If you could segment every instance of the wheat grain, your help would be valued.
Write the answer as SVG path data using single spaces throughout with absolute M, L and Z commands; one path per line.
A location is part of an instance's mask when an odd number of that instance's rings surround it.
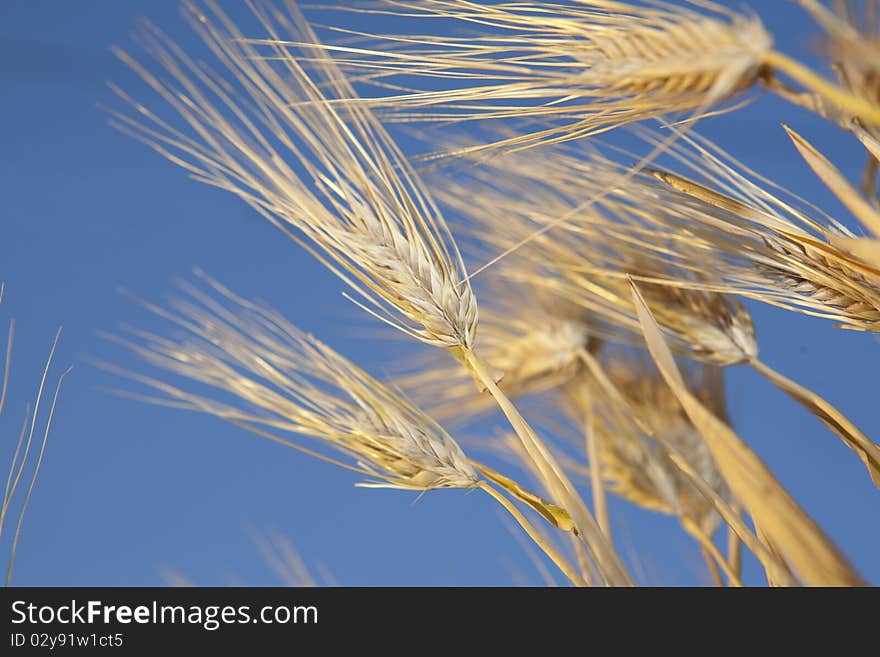
M 480 329 L 475 348 L 497 372 L 501 389 L 513 399 L 554 389 L 576 376 L 581 367 L 579 353 L 583 349 L 595 350 L 599 343 L 591 334 L 589 322 L 577 306 L 530 288 L 507 284 L 490 275 L 485 281 L 485 291 L 492 304 L 481 309 Z M 470 376 L 460 368 L 430 355 L 405 366 L 406 373 L 395 381 L 434 417 L 444 421 L 463 423 L 494 408 L 494 400 L 478 393 Z

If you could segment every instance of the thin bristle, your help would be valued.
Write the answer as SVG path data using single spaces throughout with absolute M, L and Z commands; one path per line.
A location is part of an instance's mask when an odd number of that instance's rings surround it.
M 26 468 L 30 468 L 29 482 L 18 507 L 17 518 L 10 544 L 4 585 L 10 586 L 23 525 L 33 491 L 40 473 L 63 382 L 69 372 L 70 367 L 58 377 L 46 417 L 41 427 L 39 422 L 50 369 L 53 363 L 61 334 L 59 327 L 52 344 L 42 374 L 33 404 L 26 405 L 24 417 L 10 464 L 0 504 L 0 537 L 7 525 L 8 515 L 15 507 L 14 501 L 25 474 Z M 4 410 L 8 388 L 15 327 L 14 321 L 10 321 L 6 346 L 0 370 L 0 415 Z M 4 284 L 0 281 L 0 303 L 2 303 L 5 290 Z M 36 458 L 31 456 L 37 448 Z
M 598 133 L 624 124 L 670 114 L 702 113 L 753 86 L 762 74 L 764 55 L 771 50 L 772 40 L 756 16 L 741 15 L 708 3 L 693 3 L 703 12 L 681 5 L 648 6 L 602 0 L 548 3 L 475 3 L 465 0 L 421 0 L 417 2 L 390 0 L 384 3 L 387 13 L 407 16 L 425 23 L 437 18 L 456 21 L 481 32 L 466 38 L 440 38 L 430 35 L 373 37 L 365 47 L 327 46 L 337 61 L 364 81 L 394 91 L 397 77 L 421 76 L 447 85 L 440 91 L 402 91 L 379 98 L 361 99 L 362 103 L 379 108 L 390 121 L 432 121 L 552 119 L 562 125 L 518 135 L 493 145 L 516 148 L 571 139 Z

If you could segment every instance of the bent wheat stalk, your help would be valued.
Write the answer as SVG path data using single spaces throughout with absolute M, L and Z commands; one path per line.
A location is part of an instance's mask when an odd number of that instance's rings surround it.
M 507 510 L 528 535 L 569 579 L 573 583 L 577 586 L 586 586 L 587 584 L 584 579 L 553 546 L 550 542 L 546 541 L 525 518 L 520 511 L 493 487 L 486 482 L 482 482 L 479 487 L 486 492 Z
M 556 459 L 495 381 L 492 368 L 471 349 L 463 353 L 464 361 L 473 374 L 476 381 L 483 386 L 494 399 L 516 433 L 529 457 L 535 464 L 555 501 L 568 511 L 591 552 L 608 584 L 614 586 L 632 586 L 632 580 L 612 548 L 603 536 L 601 530 L 566 473 L 558 464 Z

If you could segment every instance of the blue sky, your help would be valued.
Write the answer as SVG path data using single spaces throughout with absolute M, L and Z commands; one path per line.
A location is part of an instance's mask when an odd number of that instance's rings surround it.
M 342 284 L 239 200 L 188 180 L 180 169 L 109 127 L 99 104 L 114 101 L 105 81 L 113 80 L 138 93 L 145 89 L 109 52 L 110 45 L 127 46 L 138 17 L 148 17 L 185 45 L 194 40 L 173 1 L 109 0 L 69 3 L 46 0 L 6 0 L 0 9 L 0 227 L 0 279 L 8 285 L 0 316 L 18 322 L 9 405 L 0 421 L 0 452 L 7 463 L 26 402 L 35 395 L 42 364 L 57 326 L 65 327 L 53 373 L 74 364 L 60 401 L 43 469 L 24 526 L 13 583 L 21 585 L 160 585 L 169 570 L 206 585 L 279 583 L 253 543 L 253 533 L 277 530 L 292 540 L 308 565 L 325 567 L 337 582 L 348 585 L 501 585 L 541 579 L 494 504 L 483 495 L 441 491 L 424 495 L 355 489 L 356 476 L 261 440 L 214 419 L 118 399 L 100 390 L 120 382 L 84 362 L 89 357 L 107 358 L 132 369 L 141 364 L 98 337 L 125 324 L 159 328 L 147 314 L 118 291 L 122 288 L 157 301 L 197 265 L 245 296 L 263 298 L 301 328 L 313 332 L 377 375 L 408 348 L 399 338 L 380 341 L 367 337 L 362 313 L 341 297 Z M 880 584 L 880 505 L 859 461 L 814 419 L 747 369 L 729 370 L 730 403 L 734 425 L 870 581 Z M 839 331 L 829 323 L 752 305 L 764 360 L 839 404 L 869 435 L 880 436 L 880 345 L 873 336 Z M 754 168 L 848 221 L 847 217 L 796 156 L 779 123 L 784 120 L 826 152 L 854 179 L 864 160 L 850 136 L 768 95 L 740 112 L 701 124 L 701 130 Z M 619 536 L 639 554 L 635 570 L 645 583 L 689 584 L 701 581 L 698 552 L 669 518 L 637 511 L 616 500 L 611 506 Z M 793 3 L 771 0 L 754 4 L 784 50 L 811 62 L 815 29 Z M 243 13 L 240 2 L 226 2 L 233 16 Z M 749 580 L 759 584 L 756 568 L 748 567 Z M 386 29 L 367 19 L 362 29 Z

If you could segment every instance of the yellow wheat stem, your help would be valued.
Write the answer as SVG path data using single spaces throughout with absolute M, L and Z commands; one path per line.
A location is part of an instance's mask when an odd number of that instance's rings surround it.
M 579 574 L 546 538 L 542 536 L 517 508 L 503 495 L 484 480 L 478 486 L 492 497 L 505 508 L 533 541 L 553 562 L 575 586 L 583 587 L 587 585 L 585 581 Z
M 494 398 L 521 442 L 529 457 L 533 461 L 541 476 L 550 487 L 550 491 L 572 516 L 577 527 L 594 557 L 608 584 L 614 586 L 633 586 L 632 579 L 622 562 L 604 538 L 598 525 L 562 468 L 504 392 L 497 385 L 490 367 L 473 350 L 462 350 L 463 361 L 479 384 Z
M 763 62 L 772 68 L 784 73 L 805 87 L 819 94 L 838 107 L 852 113 L 868 123 L 880 125 L 880 106 L 854 95 L 842 88 L 827 80 L 799 62 L 777 51 L 769 51 L 763 55 Z
M 739 577 L 742 571 L 742 543 L 735 531 L 728 525 L 727 540 L 727 560 L 733 572 Z
M 694 522 L 686 517 L 682 517 L 681 522 L 685 530 L 697 541 L 701 548 L 712 559 L 707 561 L 711 572 L 714 568 L 713 560 L 723 572 L 727 578 L 730 585 L 734 587 L 742 587 L 743 583 L 739 575 L 731 566 L 709 536 Z
M 810 411 L 828 426 L 859 456 L 866 466 L 875 484 L 880 487 L 880 448 L 863 433 L 857 426 L 825 399 L 775 370 L 758 359 L 752 359 L 749 364 L 772 383 Z

